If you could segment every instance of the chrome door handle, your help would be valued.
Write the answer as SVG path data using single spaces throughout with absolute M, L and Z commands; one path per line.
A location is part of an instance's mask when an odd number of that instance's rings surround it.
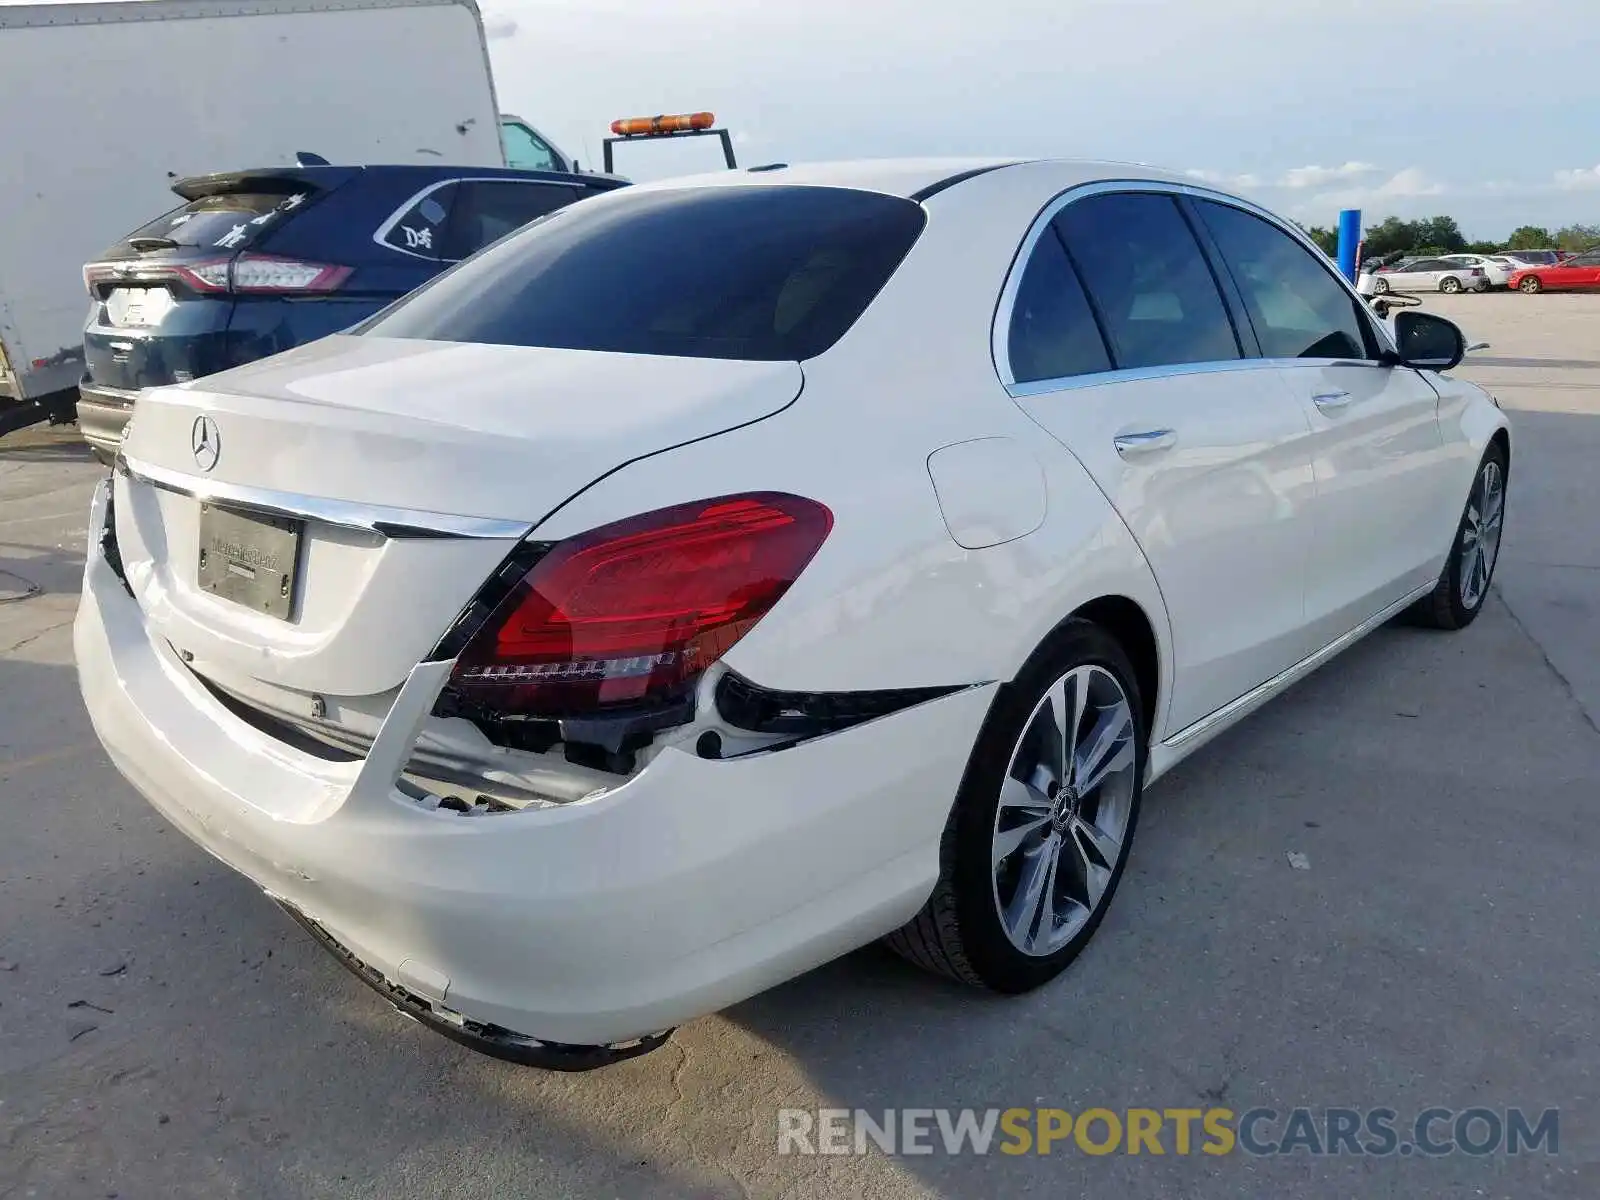
M 1353 398 L 1348 391 L 1336 391 L 1314 395 L 1312 399 L 1319 409 L 1323 411 L 1329 411 L 1341 409 L 1350 404 Z
M 1114 445 L 1119 455 L 1125 458 L 1135 455 L 1168 449 L 1177 443 L 1177 433 L 1171 429 L 1156 429 L 1119 434 L 1114 437 Z

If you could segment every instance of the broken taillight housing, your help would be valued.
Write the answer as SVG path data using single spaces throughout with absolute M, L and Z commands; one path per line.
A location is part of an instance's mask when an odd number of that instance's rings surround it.
M 717 498 L 668 508 L 601 527 L 554 545 L 504 598 L 458 656 L 449 687 L 479 711 L 505 716 L 567 717 L 683 699 L 704 669 L 719 659 L 777 603 L 818 550 L 832 527 L 831 511 L 818 502 L 788 494 L 760 493 Z

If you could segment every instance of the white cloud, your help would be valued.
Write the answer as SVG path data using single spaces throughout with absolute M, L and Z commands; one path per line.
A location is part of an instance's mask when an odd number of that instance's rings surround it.
M 1321 188 L 1334 184 L 1362 179 L 1381 173 L 1381 168 L 1365 162 L 1351 161 L 1337 167 L 1324 167 L 1317 165 L 1292 168 L 1285 172 L 1276 185 L 1283 188 L 1294 189 Z
M 1383 184 L 1373 190 L 1372 194 L 1379 197 L 1415 197 L 1441 194 L 1448 190 L 1445 185 L 1433 180 L 1421 168 L 1411 167 L 1399 171 Z
M 1200 168 L 1195 168 L 1184 172 L 1189 177 L 1214 186 L 1239 189 L 1255 189 L 1264 186 L 1262 179 L 1257 175 L 1249 173 L 1233 174 Z
M 1566 190 L 1581 190 L 1600 189 L 1600 165 L 1588 169 L 1562 170 L 1555 172 L 1555 182 L 1557 187 Z
M 518 22 L 514 17 L 503 14 L 485 16 L 483 24 L 486 40 L 493 41 L 509 39 L 515 36 L 519 28 Z

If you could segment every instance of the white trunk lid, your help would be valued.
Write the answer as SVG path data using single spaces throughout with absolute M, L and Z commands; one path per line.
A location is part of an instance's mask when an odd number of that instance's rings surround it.
M 337 336 L 241 369 L 141 395 L 123 450 L 132 475 L 119 479 L 116 500 L 118 539 L 129 580 L 153 628 L 218 680 L 249 678 L 298 692 L 368 697 L 394 688 L 428 651 L 525 530 L 598 477 L 632 460 L 774 414 L 798 396 L 804 377 L 795 362 L 751 362 Z M 198 497 L 214 497 L 213 505 L 304 514 L 291 543 L 267 533 L 239 559 L 237 525 L 222 539 Z M 217 591 L 219 545 L 231 581 L 284 569 L 290 592 L 277 615 Z M 209 572 L 199 563 L 203 527 L 212 545 Z M 276 547 L 293 544 L 291 566 L 274 557 Z M 251 581 L 252 596 L 266 596 L 262 583 Z M 457 536 L 425 536 L 431 527 Z

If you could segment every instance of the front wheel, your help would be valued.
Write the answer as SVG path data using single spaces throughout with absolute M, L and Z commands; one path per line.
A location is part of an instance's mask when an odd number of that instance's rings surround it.
M 1022 993 L 1052 980 L 1079 954 L 1098 928 L 1124 871 L 1137 821 L 1147 752 L 1140 696 L 1131 665 L 1119 644 L 1097 625 L 1073 619 L 1047 642 L 997 700 L 978 738 L 941 843 L 941 874 L 932 894 L 919 915 L 887 939 L 891 948 L 923 968 L 1002 993 Z
M 1537 294 L 1543 290 L 1543 284 L 1539 277 L 1530 275 L 1522 279 L 1518 286 L 1520 291 L 1526 294 Z
M 1433 592 L 1414 605 L 1409 614 L 1417 623 L 1444 630 L 1460 630 L 1475 620 L 1485 602 L 1497 562 L 1505 513 L 1508 460 L 1504 447 L 1493 442 L 1481 461 L 1450 554 Z

